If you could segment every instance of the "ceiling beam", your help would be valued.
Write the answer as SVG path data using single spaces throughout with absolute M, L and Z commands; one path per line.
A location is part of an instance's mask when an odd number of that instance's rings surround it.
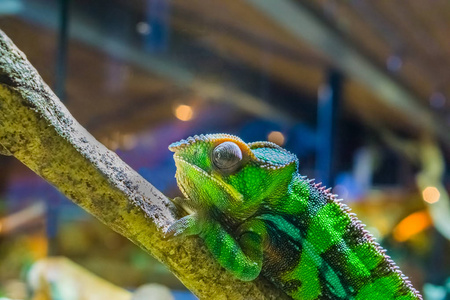
M 142 46 L 134 45 L 128 41 L 122 39 L 116 35 L 110 34 L 105 29 L 90 20 L 86 20 L 82 12 L 72 11 L 70 17 L 70 38 L 78 40 L 111 56 L 153 73 L 174 83 L 180 87 L 188 89 L 199 95 L 203 100 L 228 102 L 246 112 L 262 118 L 287 123 L 295 123 L 300 121 L 287 111 L 274 106 L 257 97 L 235 87 L 226 86 L 203 78 L 182 64 L 160 53 L 156 54 L 145 50 Z M 23 19 L 37 23 L 51 29 L 56 30 L 57 26 L 57 18 L 48 16 L 57 16 L 57 11 L 53 5 L 49 5 L 44 1 L 29 1 L 17 15 Z

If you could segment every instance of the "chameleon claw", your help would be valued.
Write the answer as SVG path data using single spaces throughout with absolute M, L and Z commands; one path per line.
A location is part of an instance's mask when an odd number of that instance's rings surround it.
M 195 214 L 188 215 L 176 221 L 166 230 L 165 234 L 165 238 L 167 239 L 182 235 L 185 236 L 196 235 L 200 233 L 201 232 L 201 228 L 199 220 L 198 215 L 194 213 Z
M 181 197 L 176 197 L 170 200 L 174 203 L 174 204 L 182 206 L 183 204 L 183 203 L 187 200 Z
M 12 156 L 12 154 L 7 148 L 0 144 L 0 155 L 11 156 Z
M 176 197 L 170 200 L 177 206 L 183 210 L 190 214 L 192 214 L 199 210 L 199 204 L 189 199 L 184 198 L 180 197 Z

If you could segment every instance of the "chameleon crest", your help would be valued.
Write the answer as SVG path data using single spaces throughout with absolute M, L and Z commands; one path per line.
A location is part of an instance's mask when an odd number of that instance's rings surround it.
M 199 235 L 213 255 L 221 265 L 241 280 L 252 280 L 262 274 L 295 299 L 421 299 L 420 295 L 388 256 L 345 205 L 321 185 L 298 174 L 298 158 L 286 150 L 270 142 L 245 143 L 238 137 L 226 134 L 212 134 L 191 137 L 172 144 L 168 148 L 174 152 L 174 158 L 177 168 L 176 177 L 179 187 L 186 199 L 175 199 L 189 214 L 172 224 L 167 231 L 166 236 Z

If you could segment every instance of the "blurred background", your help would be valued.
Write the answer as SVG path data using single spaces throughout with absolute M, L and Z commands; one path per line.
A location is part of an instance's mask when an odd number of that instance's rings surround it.
M 76 119 L 101 142 L 114 151 L 162 192 L 171 197 L 179 195 L 174 176 L 175 166 L 167 147 L 170 143 L 194 134 L 222 132 L 238 135 L 246 141 L 270 140 L 296 154 L 300 161 L 300 173 L 324 182 L 343 198 L 427 299 L 450 299 L 450 203 L 448 195 L 450 176 L 448 165 L 450 152 L 450 2 L 443 0 L 426 1 L 312 0 L 203 0 L 96 0 L 0 0 L 0 27 L 25 54 L 44 79 L 55 91 Z M 0 296 L 23 300 L 38 290 L 46 290 L 39 299 L 57 299 L 53 285 L 71 285 L 57 281 L 65 276 L 48 275 L 48 264 L 63 270 L 82 267 L 81 273 L 95 274 L 125 292 L 148 283 L 167 285 L 175 299 L 194 299 L 178 280 L 161 264 L 83 211 L 12 157 L 0 156 Z M 53 256 L 66 256 L 70 261 L 50 261 Z M 69 299 L 90 299 L 79 295 Z

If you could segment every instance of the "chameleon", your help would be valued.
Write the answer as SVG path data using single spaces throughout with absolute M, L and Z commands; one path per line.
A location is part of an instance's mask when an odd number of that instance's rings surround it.
M 167 237 L 198 235 L 219 264 L 240 280 L 251 281 L 261 275 L 271 281 L 293 299 L 423 299 L 420 294 L 364 226 L 340 199 L 319 183 L 299 174 L 299 161 L 295 155 L 274 143 L 263 141 L 246 143 L 237 136 L 226 134 L 206 134 L 187 138 L 171 144 L 169 148 L 174 154 L 177 184 L 185 198 L 174 198 L 174 202 L 188 213 L 170 225 L 166 232 Z

